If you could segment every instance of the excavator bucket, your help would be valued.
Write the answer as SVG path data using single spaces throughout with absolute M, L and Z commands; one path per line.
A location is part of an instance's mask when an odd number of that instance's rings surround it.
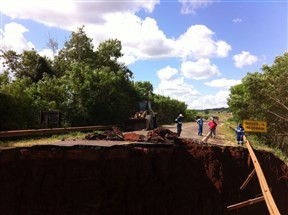
M 131 118 L 127 120 L 125 120 L 124 125 L 124 130 L 127 131 L 144 130 L 150 130 L 156 128 L 156 113 L 152 110 L 150 101 L 143 101 L 138 103 L 139 108 L 139 112 L 135 113 L 135 115 Z
M 146 119 L 144 118 L 130 118 L 132 119 L 125 120 L 124 125 L 124 130 L 127 131 L 133 131 L 146 129 Z

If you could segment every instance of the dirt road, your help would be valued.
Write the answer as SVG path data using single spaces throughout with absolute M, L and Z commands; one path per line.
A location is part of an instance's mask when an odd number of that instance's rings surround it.
M 203 132 L 203 136 L 198 136 L 198 124 L 195 122 L 183 123 L 182 128 L 182 132 L 180 137 L 183 138 L 193 139 L 199 141 L 199 144 L 204 142 L 202 142 L 202 140 L 208 133 L 209 132 L 208 121 L 204 121 Z M 74 139 L 67 139 L 64 141 L 58 141 L 53 144 L 61 146 L 83 145 L 111 146 L 116 145 L 120 144 L 119 143 L 118 141 L 106 141 L 108 140 L 102 141 L 96 140 Z M 227 146 L 236 145 L 235 143 L 227 142 L 227 140 L 225 140 L 225 134 L 220 133 L 216 128 L 216 138 L 209 138 L 207 141 L 208 144 Z M 166 128 L 174 132 L 176 132 L 176 124 L 171 124 L 173 125 L 163 125 L 160 127 L 165 128 Z M 147 135 L 148 131 L 143 130 L 139 131 L 133 131 L 128 133 L 134 133 L 141 134 L 145 136 Z M 132 142 L 128 141 L 121 141 L 121 144 L 129 144 Z M 218 127 L 220 127 L 222 122 L 218 122 Z
M 205 121 L 203 127 L 203 136 L 198 136 L 198 124 L 195 122 L 183 123 L 182 128 L 181 138 L 190 138 L 194 139 L 199 140 L 199 143 L 209 132 L 208 121 Z M 235 144 L 225 140 L 225 134 L 220 133 L 219 130 L 216 129 L 216 138 L 209 138 L 207 141 L 208 144 L 230 145 L 237 145 Z M 168 129 L 174 132 L 176 132 L 176 124 L 174 125 L 164 125 L 163 127 Z M 221 122 L 217 122 L 218 126 L 218 129 L 221 125 L 222 126 Z
M 30 145 L 45 145 L 47 144 L 51 145 L 66 146 L 83 145 L 102 146 L 109 146 L 118 145 L 121 143 L 122 145 L 131 143 L 131 141 L 123 141 L 119 142 L 119 141 L 96 140 L 90 140 L 74 138 L 67 138 L 69 139 L 57 140 L 49 143 L 45 142 L 34 143 Z M 208 121 L 204 121 L 203 132 L 203 136 L 198 136 L 198 126 L 196 122 L 193 122 L 183 123 L 181 136 L 179 137 L 184 138 L 193 139 L 200 142 L 201 143 L 203 138 L 208 134 L 209 130 L 208 125 Z M 216 138 L 209 138 L 207 141 L 208 144 L 227 146 L 236 145 L 235 143 L 227 142 L 227 140 L 225 140 L 225 134 L 221 134 L 216 128 Z M 166 128 L 176 133 L 176 124 L 173 124 L 169 125 L 163 125 L 160 127 Z M 133 131 L 132 133 L 142 134 L 142 135 L 146 136 L 148 132 L 148 131 L 143 130 L 141 131 Z M 218 122 L 218 127 L 220 127 L 222 122 Z

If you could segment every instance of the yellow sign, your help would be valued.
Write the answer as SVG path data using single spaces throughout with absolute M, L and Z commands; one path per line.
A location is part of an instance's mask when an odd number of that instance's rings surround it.
M 245 132 L 267 132 L 267 122 L 265 121 L 249 120 L 243 120 L 243 126 L 245 130 Z

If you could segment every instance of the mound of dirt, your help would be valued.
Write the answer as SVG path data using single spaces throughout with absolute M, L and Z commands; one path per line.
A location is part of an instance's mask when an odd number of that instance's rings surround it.
M 79 145 L 68 147 L 42 145 L 28 148 L 16 148 L 1 150 L 0 155 L 0 208 L 1 214 L 10 215 L 65 215 L 82 214 L 121 215 L 160 215 L 189 215 L 193 214 L 202 215 L 233 214 L 270 214 L 264 202 L 255 204 L 230 212 L 226 210 L 227 206 L 256 197 L 261 193 L 261 191 L 256 174 L 243 191 L 239 189 L 254 167 L 247 150 L 243 148 L 198 145 L 191 140 L 175 138 L 177 144 L 148 144 L 144 143 L 106 147 Z M 255 151 L 257 157 L 260 162 L 275 201 L 282 215 L 288 214 L 288 168 L 283 162 L 271 154 L 263 151 Z

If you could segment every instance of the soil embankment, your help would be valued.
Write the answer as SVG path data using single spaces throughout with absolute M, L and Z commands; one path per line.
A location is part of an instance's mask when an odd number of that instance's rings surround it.
M 13 148 L 0 151 L 0 208 L 1 214 L 10 215 L 40 215 L 90 214 L 145 215 L 168 215 L 177 214 L 186 215 L 195 214 L 199 215 L 236 214 L 269 214 L 264 201 L 253 205 L 230 212 L 226 211 L 226 206 L 257 197 L 261 191 L 256 175 L 252 179 L 244 191 L 238 190 L 254 168 L 247 150 L 241 147 L 225 147 L 201 145 L 187 139 L 175 139 L 175 143 L 163 144 L 147 144 L 143 143 L 123 145 L 119 144 L 111 147 L 89 146 L 80 145 L 70 146 L 37 146 L 26 148 Z M 269 153 L 256 150 L 256 155 L 261 165 L 275 201 L 282 215 L 288 214 L 288 168 L 284 163 Z

